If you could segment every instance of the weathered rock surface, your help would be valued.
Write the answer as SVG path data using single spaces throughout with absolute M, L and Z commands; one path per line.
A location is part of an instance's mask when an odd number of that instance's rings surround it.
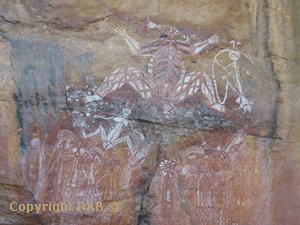
M 5 0 L 0 2 L 0 172 L 0 224 L 256 224 L 299 224 L 300 187 L 299 174 L 299 95 L 299 2 L 271 0 L 207 1 L 137 1 Z M 197 48 L 216 33 L 219 37 L 219 43 L 214 40 L 198 53 Z M 172 26 L 177 28 L 179 36 L 172 40 Z M 87 101 L 97 95 L 97 101 Z M 169 25 L 169 30 L 160 25 Z

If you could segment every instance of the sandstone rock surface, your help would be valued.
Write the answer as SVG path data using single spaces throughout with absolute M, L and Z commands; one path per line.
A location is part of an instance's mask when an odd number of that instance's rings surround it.
M 34 0 L 2 0 L 0 6 L 0 224 L 268 224 L 299 224 L 300 186 L 299 179 L 300 141 L 299 108 L 299 16 L 300 4 L 295 1 L 266 0 L 206 1 L 164 1 Z M 34 204 L 42 204 L 38 210 Z M 177 28 L 178 36 L 173 34 Z

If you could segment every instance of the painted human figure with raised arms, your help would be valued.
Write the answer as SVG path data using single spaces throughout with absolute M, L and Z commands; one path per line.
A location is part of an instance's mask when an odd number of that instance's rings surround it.
M 148 73 L 144 72 L 126 65 L 119 68 L 106 77 L 104 81 L 94 95 L 85 97 L 86 103 L 103 99 L 109 93 L 119 88 L 125 84 L 129 84 L 136 91 L 146 100 L 151 102 L 164 104 L 164 112 L 174 109 L 174 104 L 184 101 L 187 97 L 191 96 L 200 89 L 208 99 L 211 107 L 219 111 L 224 111 L 224 107 L 216 101 L 215 95 L 212 82 L 204 72 L 199 70 L 190 73 L 186 73 L 184 64 L 180 55 L 185 55 L 192 56 L 197 54 L 204 50 L 206 46 L 219 41 L 219 37 L 215 35 L 208 39 L 202 42 L 198 42 L 193 44 L 187 41 L 177 40 L 175 38 L 178 34 L 178 30 L 174 27 L 166 25 L 157 25 L 152 22 L 148 22 L 148 27 L 158 29 L 168 37 L 165 39 L 158 39 L 142 45 L 130 37 L 121 25 L 114 30 L 121 35 L 125 40 L 133 54 L 140 56 L 151 57 L 148 66 Z

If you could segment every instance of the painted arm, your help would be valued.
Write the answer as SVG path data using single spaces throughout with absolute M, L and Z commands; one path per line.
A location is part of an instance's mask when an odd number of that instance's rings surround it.
M 129 123 L 131 127 L 132 131 L 141 136 L 142 140 L 144 140 L 144 136 L 138 132 L 134 130 L 132 125 L 130 121 L 128 120 Z
M 194 44 L 192 44 L 186 41 L 176 40 L 177 45 L 177 49 L 181 54 L 186 55 L 192 56 L 197 54 L 201 52 L 204 48 L 210 44 L 217 42 L 219 42 L 219 38 L 216 34 L 208 39 L 202 42 L 198 42 Z
M 139 43 L 127 34 L 126 30 L 121 26 L 119 26 L 114 30 L 118 33 L 124 38 L 130 49 L 132 53 L 138 56 L 147 56 L 151 57 L 159 48 L 161 48 L 165 41 L 161 40 L 155 40 L 151 42 L 144 44 L 143 45 Z
M 128 35 L 126 31 L 123 26 L 119 26 L 115 28 L 115 31 L 118 33 L 124 38 L 130 49 L 133 54 L 138 55 L 138 51 L 140 48 L 140 44 Z
M 215 35 L 206 40 L 202 42 L 198 42 L 194 44 L 193 45 L 192 51 L 192 55 L 195 55 L 199 53 L 207 46 L 213 43 L 218 42 L 219 42 L 219 36 Z
M 111 116 L 113 117 L 105 117 L 98 115 L 93 116 L 96 118 L 106 119 L 105 120 L 113 119 L 116 117 Z
M 96 135 L 100 132 L 103 132 L 104 130 L 104 134 L 105 133 L 104 129 L 100 123 L 100 126 L 93 132 L 89 134 L 86 134 L 83 129 L 81 131 L 84 138 L 86 139 Z M 113 117 L 103 117 L 99 115 L 97 115 L 97 118 L 101 118 L 107 120 L 115 118 Z

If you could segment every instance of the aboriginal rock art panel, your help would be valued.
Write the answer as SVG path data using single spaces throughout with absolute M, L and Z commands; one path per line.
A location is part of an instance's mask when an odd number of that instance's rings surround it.
M 265 85 L 264 78 L 252 59 L 237 49 L 239 42 L 231 49 L 224 49 L 217 53 L 212 61 L 212 74 L 199 70 L 187 74 L 180 55 L 193 56 L 201 52 L 208 46 L 219 41 L 219 37 L 215 35 L 204 41 L 196 42 L 177 40 L 178 30 L 174 27 L 149 22 L 147 27 L 159 29 L 166 37 L 144 44 L 140 44 L 128 35 L 123 27 L 119 26 L 115 29 L 125 40 L 133 54 L 150 58 L 146 72 L 126 65 L 119 68 L 107 76 L 99 87 L 94 82 L 92 77 L 86 77 L 93 87 L 88 93 L 71 85 L 66 85 L 67 101 L 73 104 L 70 120 L 66 125 L 57 124 L 49 135 L 32 137 L 27 170 L 29 185 L 35 195 L 35 200 L 46 199 L 50 202 L 69 202 L 75 205 L 78 203 L 101 202 L 104 208 L 101 212 L 89 211 L 61 212 L 62 216 L 56 216 L 57 222 L 63 224 L 73 219 L 88 215 L 91 223 L 112 224 L 137 224 L 137 214 L 143 208 L 154 224 L 247 224 L 251 219 L 250 211 L 255 193 L 255 189 L 250 174 L 257 174 L 253 152 L 253 144 L 247 136 L 252 127 L 248 121 L 231 129 L 211 132 L 197 131 L 201 138 L 198 144 L 172 151 L 168 147 L 165 155 L 159 154 L 159 133 L 155 128 L 164 126 L 163 122 L 156 126 L 147 124 L 148 128 L 142 128 L 138 121 L 133 121 L 133 113 L 138 107 L 124 99 L 118 106 L 108 110 L 102 110 L 101 106 L 105 97 L 127 84 L 147 102 L 160 105 L 164 113 L 171 112 L 176 116 L 181 117 L 176 104 L 183 102 L 200 90 L 208 100 L 214 115 L 221 119 L 235 111 L 236 115 L 244 115 L 255 124 L 260 121 L 256 114 L 266 102 Z M 144 181 L 147 194 L 135 202 L 136 189 Z M 112 202 L 118 202 L 121 209 L 117 212 L 111 213 L 108 205 Z M 238 217 L 238 212 L 242 212 L 243 218 Z

